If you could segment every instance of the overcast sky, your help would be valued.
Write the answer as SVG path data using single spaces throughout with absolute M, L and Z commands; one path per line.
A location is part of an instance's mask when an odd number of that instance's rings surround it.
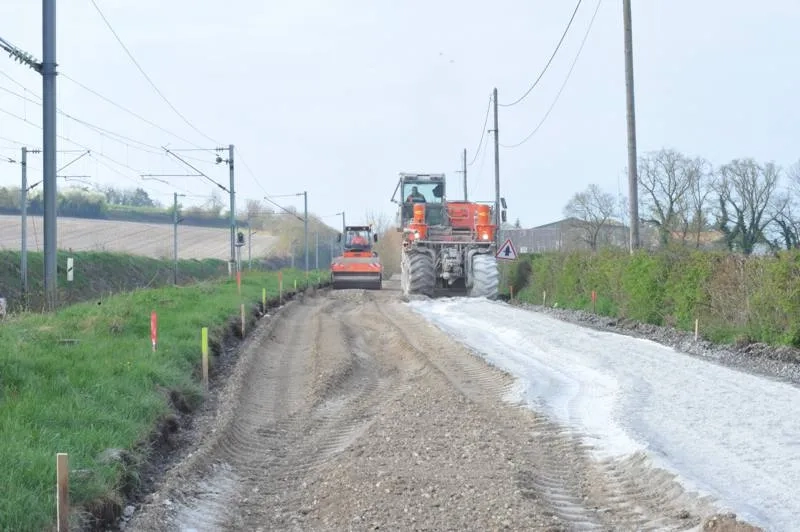
M 470 199 L 494 200 L 492 137 L 483 137 L 488 150 L 475 154 L 491 91 L 497 86 L 500 104 L 514 102 L 530 87 L 552 52 L 574 9 L 574 0 L 419 1 L 357 0 L 228 1 L 144 0 L 133 2 L 96 0 L 111 25 L 150 78 L 178 110 L 212 142 L 177 116 L 149 85 L 88 0 L 58 0 L 58 61 L 61 76 L 58 82 L 58 108 L 94 129 L 59 114 L 58 133 L 98 153 L 69 166 L 69 175 L 89 175 L 92 182 L 142 185 L 162 202 L 170 202 L 174 191 L 207 196 L 216 187 L 198 177 L 165 178 L 172 184 L 140 180 L 139 174 L 189 173 L 158 147 L 186 148 L 237 145 L 237 202 L 308 190 L 310 210 L 337 227 L 336 211 L 346 210 L 349 222 L 362 223 L 367 209 L 396 213 L 389 200 L 401 171 L 446 172 L 450 198 L 462 198 L 461 150 L 468 149 Z M 800 70 L 796 59 L 800 44 L 800 3 L 795 0 L 734 1 L 730 0 L 641 0 L 633 2 L 634 63 L 639 154 L 667 146 L 720 163 L 741 156 L 788 165 L 800 158 Z M 626 192 L 626 131 L 621 0 L 603 0 L 580 57 L 555 107 L 536 134 L 518 148 L 500 148 L 501 194 L 508 199 L 509 218 L 529 227 L 559 220 L 570 196 L 594 182 L 611 193 Z M 500 108 L 500 144 L 516 144 L 533 130 L 551 106 L 584 37 L 598 0 L 584 0 L 560 51 L 538 86 L 518 105 Z M 5 91 L 12 91 L 38 102 L 42 77 L 0 53 L 0 156 L 18 158 L 20 144 L 41 147 L 41 107 Z M 0 36 L 41 59 L 41 2 L 30 0 L 0 1 Z M 213 152 L 184 152 L 192 164 L 227 185 L 227 168 L 213 164 Z M 167 130 L 171 135 L 107 103 L 70 80 L 77 81 Z M 19 166 L 0 162 L 0 185 L 19 184 Z M 40 179 L 41 159 L 31 155 L 31 180 Z M 280 198 L 281 203 L 302 208 L 302 198 Z M 81 149 L 78 145 L 59 139 L 59 149 Z M 62 166 L 79 154 L 59 154 Z M 24 117 L 28 124 L 1 111 Z

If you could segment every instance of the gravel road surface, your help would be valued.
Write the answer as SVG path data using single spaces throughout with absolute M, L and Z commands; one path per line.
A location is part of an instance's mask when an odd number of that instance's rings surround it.
M 579 439 L 533 410 L 508 402 L 514 380 L 453 340 L 403 303 L 395 287 L 388 283 L 383 291 L 345 290 L 306 296 L 265 317 L 243 346 L 235 369 L 218 393 L 214 408 L 199 417 L 193 430 L 197 440 L 120 527 L 126 530 L 673 530 L 748 530 L 723 517 L 708 521 L 715 511 L 709 502 L 684 492 L 668 473 L 650 470 L 641 460 L 595 462 Z

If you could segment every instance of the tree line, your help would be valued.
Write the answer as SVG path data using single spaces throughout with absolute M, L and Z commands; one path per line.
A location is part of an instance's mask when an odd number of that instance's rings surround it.
M 155 223 L 172 223 L 174 218 L 174 204 L 166 206 L 151 197 L 146 190 L 139 188 L 124 189 L 110 186 L 104 188 L 90 189 L 86 187 L 71 187 L 59 190 L 57 196 L 57 216 L 93 219 L 106 219 Z M 186 208 L 179 204 L 179 210 L 183 224 L 216 227 L 229 227 L 228 213 L 224 211 L 224 203 L 216 191 L 205 204 Z M 0 214 L 21 214 L 21 196 L 20 187 L 0 187 Z M 27 197 L 27 214 L 43 216 L 44 210 L 43 195 L 41 189 L 29 191 Z
M 701 248 L 711 242 L 712 246 L 749 255 L 760 246 L 770 250 L 800 248 L 800 162 L 785 168 L 773 162 L 760 162 L 752 158 L 738 158 L 716 167 L 703 157 L 691 157 L 673 149 L 662 149 L 644 154 L 638 162 L 639 219 L 643 245 L 661 247 L 676 244 Z M 573 195 L 564 208 L 564 215 L 577 220 L 582 239 L 594 250 L 602 243 L 601 235 L 626 217 L 627 199 L 604 191 L 597 184 L 590 184 L 586 189 Z

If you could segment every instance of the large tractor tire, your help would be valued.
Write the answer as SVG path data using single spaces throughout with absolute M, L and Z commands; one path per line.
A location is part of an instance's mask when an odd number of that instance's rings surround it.
M 488 254 L 475 254 L 472 259 L 472 285 L 469 291 L 469 297 L 484 297 L 490 299 L 496 299 L 498 295 L 499 281 L 499 273 L 496 258 Z
M 435 272 L 433 259 L 428 253 L 412 253 L 403 253 L 401 268 L 401 287 L 404 295 L 421 295 L 432 296 L 434 291 L 435 283 Z

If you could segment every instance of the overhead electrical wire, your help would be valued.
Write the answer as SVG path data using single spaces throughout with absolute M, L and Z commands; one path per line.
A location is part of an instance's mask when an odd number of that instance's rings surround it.
M 59 72 L 59 76 L 70 81 L 79 87 L 134 117 L 147 124 L 158 129 L 163 132 L 188 144 L 199 148 L 200 146 L 170 131 L 124 106 L 114 101 L 95 90 L 70 77 L 62 72 Z
M 481 149 L 485 135 L 486 131 L 487 133 L 486 127 L 488 123 L 489 114 L 491 110 L 493 100 L 493 96 L 491 94 L 489 97 L 489 101 L 486 112 L 483 126 L 482 127 L 481 136 L 472 161 L 467 166 L 472 166 L 475 162 Z
M 287 214 L 294 216 L 296 218 L 301 221 L 305 221 L 305 219 L 297 214 L 298 213 L 293 212 L 268 198 L 268 197 L 263 198 L 270 203 L 274 205 L 283 211 Z
M 142 142 L 122 134 L 114 132 L 78 118 L 64 112 L 59 108 L 56 112 L 94 131 L 103 137 L 121 144 L 127 147 L 139 150 L 146 153 L 163 156 L 164 154 L 158 146 Z M 23 95 L 16 92 L 0 86 L 0 90 L 4 91 L 24 100 L 41 106 L 42 104 Z M 22 117 L 1 109 L 0 110 L 37 128 L 42 129 L 39 125 L 32 122 Z M 137 173 L 135 169 L 100 153 L 100 155 L 115 163 L 127 168 Z M 182 191 L 186 190 L 178 187 L 171 183 L 165 183 Z M 60 137 L 77 145 L 74 141 L 65 137 Z M 115 171 L 116 175 L 121 175 L 129 179 L 130 178 Z M 192 157 L 191 159 L 196 159 L 205 162 L 209 161 Z M 123 139 L 133 144 L 129 144 L 119 139 Z M 86 147 L 86 150 L 95 151 L 90 148 Z M 103 165 L 113 171 L 110 167 Z M 26 87 L 21 87 L 27 91 Z
M 500 144 L 505 148 L 515 148 L 520 146 L 526 142 L 537 133 L 549 116 L 559 99 L 571 75 L 583 49 L 591 30 L 594 21 L 603 0 L 599 0 L 590 21 L 579 48 L 566 76 L 553 101 L 545 114 L 534 130 L 519 142 L 515 144 L 507 145 Z
M 146 118 L 125 106 L 118 103 L 97 91 L 62 72 L 59 72 L 60 77 L 64 78 L 97 97 L 151 126 L 202 151 L 214 152 L 210 149 L 204 148 Z M 60 114 L 91 129 L 111 140 L 116 140 L 130 148 L 153 154 L 161 154 L 158 147 L 109 130 L 77 118 L 60 110 Z M 180 113 L 175 108 L 152 81 L 130 52 L 104 15 L 95 1 L 91 0 L 94 6 L 119 43 L 142 74 L 165 101 L 190 127 L 215 144 L 221 144 L 200 131 Z M 241 154 L 241 150 L 236 148 L 243 166 L 256 184 L 266 194 L 266 189 Z M 27 92 L 41 100 L 41 98 L 16 80 L 4 72 L 0 73 Z M 0 88 L 34 104 L 41 105 L 41 102 L 31 100 L 24 96 L 0 87 Z M 186 159 L 203 162 L 209 162 L 205 159 L 184 155 Z M 113 137 L 126 140 L 134 145 L 124 143 Z
M 100 8 L 95 0 L 90 0 L 98 13 L 117 41 L 134 64 L 143 76 L 149 83 L 155 91 L 180 118 L 196 132 L 205 138 L 217 145 L 222 144 L 201 131 L 196 127 L 182 114 L 176 108 L 166 97 L 147 74 L 129 50 L 112 26 Z
M 538 84 L 549 67 L 565 38 L 570 28 L 580 6 L 583 0 L 578 0 L 567 25 L 562 35 L 548 61 L 539 75 L 533 83 L 523 95 L 513 102 L 508 104 L 500 104 L 498 101 L 498 106 L 503 107 L 510 107 L 519 103 L 530 94 L 530 93 Z

